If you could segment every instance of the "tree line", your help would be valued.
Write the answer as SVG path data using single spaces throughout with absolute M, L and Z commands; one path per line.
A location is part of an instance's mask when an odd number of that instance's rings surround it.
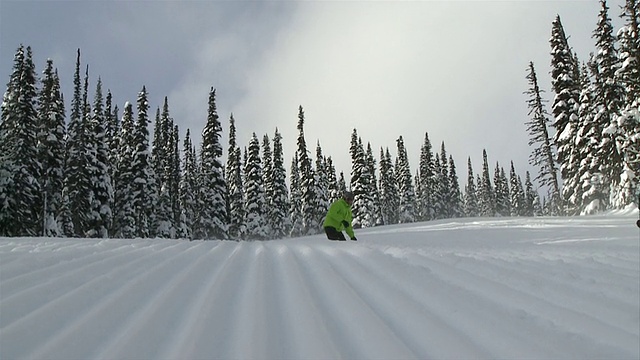
M 595 52 L 590 53 L 586 62 L 581 62 L 570 46 L 559 15 L 553 22 L 550 42 L 551 48 L 551 76 L 553 96 L 550 115 L 546 110 L 539 86 L 534 64 L 530 62 L 527 77 L 530 87 L 528 91 L 531 121 L 527 123 L 531 145 L 535 145 L 531 160 L 540 170 L 537 179 L 549 189 L 550 208 L 553 214 L 564 215 L 590 214 L 612 209 L 621 209 L 639 200 L 640 194 L 638 179 L 640 172 L 640 43 L 639 31 L 640 11 L 637 0 L 627 0 L 620 13 L 624 25 L 615 33 L 606 1 L 600 0 L 601 9 L 597 18 L 597 24 L 592 36 L 596 43 Z M 551 123 L 554 133 L 549 132 L 547 123 Z
M 0 126 L 0 236 L 39 236 L 263 240 L 320 233 L 327 206 L 348 189 L 354 192 L 354 227 L 365 227 L 458 217 L 524 216 L 577 214 L 626 207 L 638 196 L 639 148 L 638 92 L 640 88 L 638 52 L 638 4 L 629 0 L 621 15 L 627 22 L 614 38 L 605 0 L 595 33 L 598 51 L 582 69 L 569 45 L 558 15 L 552 26 L 552 85 L 556 94 L 552 108 L 554 123 L 547 112 L 532 62 L 528 70 L 529 90 L 531 163 L 540 168 L 534 180 L 527 171 L 523 181 L 511 161 L 508 173 L 497 162 L 491 174 L 487 153 L 483 152 L 482 170 L 476 174 L 468 157 L 466 186 L 461 190 L 454 158 L 447 154 L 444 141 L 435 153 L 427 131 L 420 150 L 418 170 L 412 173 L 402 135 L 396 140 L 394 160 L 388 147 L 380 149 L 377 161 L 370 143 L 365 145 L 354 128 L 349 151 L 352 165 L 348 183 L 343 173 L 337 173 L 330 156 L 325 156 L 318 141 L 314 159 L 304 133 L 305 116 L 303 106 L 298 107 L 297 148 L 286 171 L 281 135 L 276 127 L 273 136 L 253 134 L 247 145 L 241 148 L 236 137 L 235 118 L 230 114 L 226 162 L 223 162 L 222 125 L 217 112 L 215 88 L 209 90 L 207 118 L 199 148 L 192 143 L 189 128 L 181 142 L 178 127 L 171 116 L 167 97 L 151 116 L 147 90 L 143 85 L 134 104 L 127 102 L 120 111 L 109 90 L 105 95 L 99 77 L 90 101 L 88 65 L 83 73 L 78 49 L 68 121 L 58 73 L 49 58 L 40 80 L 36 74 L 31 47 L 20 46 L 15 53 L 12 73 L 3 98 Z M 549 193 L 541 199 L 532 181 L 538 181 Z

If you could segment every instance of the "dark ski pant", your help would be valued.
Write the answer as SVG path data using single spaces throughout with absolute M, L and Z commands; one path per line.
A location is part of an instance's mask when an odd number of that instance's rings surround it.
M 325 232 L 329 240 L 333 240 L 346 241 L 346 238 L 345 238 L 343 233 L 336 230 L 335 228 L 331 227 L 324 227 Z

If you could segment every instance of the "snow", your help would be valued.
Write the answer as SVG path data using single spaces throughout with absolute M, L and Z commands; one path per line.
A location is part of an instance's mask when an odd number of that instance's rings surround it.
M 254 359 L 379 359 L 429 358 L 640 359 L 640 231 L 635 225 L 637 209 L 604 215 L 564 218 L 455 219 L 357 230 L 358 242 L 330 242 L 320 235 L 291 239 L 258 242 L 94 239 L 0 238 L 0 359 Z

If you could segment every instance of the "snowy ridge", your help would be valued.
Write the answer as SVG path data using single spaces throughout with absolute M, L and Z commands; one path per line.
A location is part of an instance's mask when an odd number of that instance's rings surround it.
M 358 230 L 359 242 L 329 242 L 321 236 L 261 242 L 90 239 L 0 238 L 0 359 L 141 358 L 193 359 L 198 358 L 286 359 L 297 358 L 395 359 L 404 358 L 600 358 L 639 359 L 640 351 L 640 234 L 635 225 L 636 212 L 574 218 L 459 219 Z

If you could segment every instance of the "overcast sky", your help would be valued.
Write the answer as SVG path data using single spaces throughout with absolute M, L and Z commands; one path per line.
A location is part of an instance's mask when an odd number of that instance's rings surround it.
M 208 92 L 212 86 L 217 89 L 217 106 L 223 129 L 223 147 L 226 159 L 229 116 L 234 113 L 240 146 L 247 146 L 252 133 L 273 135 L 276 126 L 284 136 L 285 163 L 288 171 L 296 143 L 298 106 L 303 105 L 306 117 L 305 132 L 307 144 L 315 159 L 316 141 L 320 142 L 325 155 L 332 156 L 338 171 L 350 172 L 349 141 L 355 127 L 365 144 L 370 141 L 377 159 L 381 147 L 388 147 L 395 157 L 397 138 L 403 135 L 414 175 L 426 131 L 437 152 L 444 140 L 448 154 L 453 155 L 463 187 L 467 180 L 467 159 L 470 155 L 476 175 L 482 168 L 482 150 L 487 149 L 492 174 L 496 161 L 508 172 L 511 159 L 515 162 L 516 171 L 524 177 L 524 170 L 538 171 L 527 164 L 530 152 L 525 122 L 529 120 L 525 92 L 528 87 L 526 77 L 529 60 L 534 62 L 546 99 L 552 100 L 549 75 L 551 22 L 560 15 L 571 45 L 583 61 L 595 49 L 592 37 L 600 7 L 599 1 L 179 1 L 0 1 L 0 80 L 4 93 L 12 69 L 14 52 L 20 44 L 32 47 L 38 73 L 43 71 L 47 57 L 53 59 L 61 77 L 66 103 L 71 100 L 76 51 L 80 47 L 83 67 L 89 64 L 91 99 L 99 76 L 105 89 L 110 89 L 121 110 L 126 101 L 134 102 L 143 84 L 150 95 L 151 117 L 167 95 L 171 114 L 180 129 L 181 142 L 188 127 L 198 144 L 206 121 Z M 618 17 L 623 0 L 607 2 L 616 31 L 622 22 Z

